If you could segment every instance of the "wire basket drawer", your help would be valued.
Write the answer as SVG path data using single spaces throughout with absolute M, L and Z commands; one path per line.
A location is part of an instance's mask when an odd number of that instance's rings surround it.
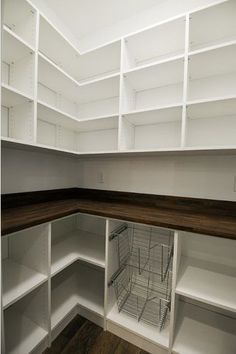
M 118 310 L 125 312 L 134 317 L 139 321 L 144 321 L 153 325 L 158 326 L 160 330 L 164 327 L 169 315 L 171 290 L 173 242 L 173 232 L 171 231 L 148 227 L 129 226 L 125 224 L 110 236 L 110 240 L 117 239 L 117 250 L 119 265 L 118 271 L 112 276 L 111 283 L 114 288 L 117 300 Z

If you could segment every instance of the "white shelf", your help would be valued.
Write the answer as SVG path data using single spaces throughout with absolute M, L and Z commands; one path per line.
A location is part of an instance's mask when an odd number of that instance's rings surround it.
M 184 59 L 176 59 L 178 60 L 169 61 L 158 65 L 154 65 L 138 70 L 128 72 L 124 75 L 122 95 L 123 96 L 122 107 L 122 113 L 128 111 L 149 109 L 155 106 L 160 106 L 177 105 L 183 100 L 183 79 Z
M 78 93 L 78 85 L 76 81 L 72 81 L 71 77 L 66 76 L 64 71 L 62 71 L 48 59 L 44 55 L 39 54 L 39 58 L 38 62 L 39 68 L 38 79 L 39 83 L 54 91 L 54 92 L 62 95 L 72 102 L 76 102 Z
M 138 111 L 131 113 L 122 115 L 123 139 L 124 144 L 123 149 L 127 148 L 131 150 L 141 150 L 166 148 L 170 147 L 174 148 L 180 146 L 181 132 L 182 106 L 167 107 L 169 106 L 158 109 Z M 129 133 L 128 140 L 127 137 L 128 132 Z
M 164 86 L 173 85 L 179 83 L 183 81 L 183 60 L 179 59 L 177 60 L 169 61 L 159 65 L 155 65 L 145 68 L 141 70 L 132 71 L 124 75 L 134 89 L 138 91 L 150 89 L 157 87 Z
M 236 50 L 236 45 L 234 44 L 198 54 L 190 57 L 189 68 L 189 79 L 190 77 L 189 85 L 188 100 L 207 99 L 222 96 L 232 96 L 236 94 L 235 86 L 236 78 L 236 66 L 235 62 Z
M 100 267 L 105 268 L 105 249 L 104 238 L 102 235 L 98 235 L 81 230 L 77 229 L 79 230 L 64 235 L 62 239 L 58 242 L 52 245 L 52 263 L 51 274 L 54 275 L 62 270 L 77 260 L 82 260 L 86 262 Z
M 6 308 L 30 292 L 41 284 L 47 280 L 47 276 L 25 266 L 15 262 L 11 259 L 3 260 L 3 307 Z
M 213 100 L 203 100 L 188 102 L 187 111 L 187 121 L 186 142 L 188 146 L 233 146 L 236 142 L 235 134 L 236 128 L 236 121 L 235 117 L 236 113 L 236 96 L 223 97 L 215 98 Z
M 64 318 L 71 311 L 77 306 L 78 301 L 78 297 L 77 276 L 75 273 L 73 266 L 68 268 L 63 272 L 53 277 L 52 282 L 52 292 L 51 327 L 52 329 L 56 327 Z
M 120 41 L 116 41 L 108 45 L 101 47 L 89 52 L 81 54 L 75 47 L 73 44 L 66 40 L 62 33 L 61 33 L 44 17 L 40 15 L 40 28 L 39 47 L 40 51 L 73 77 L 82 84 L 88 83 L 94 80 L 100 79 L 108 75 L 111 75 L 120 71 Z M 51 43 L 55 44 L 52 47 Z
M 236 284 L 235 269 L 225 266 L 197 259 L 182 257 L 180 270 L 175 293 L 212 305 L 234 312 L 236 312 L 236 300 L 235 296 L 236 292 Z
M 176 354 L 231 354 L 235 354 L 236 342 L 236 320 L 232 318 L 203 309 L 197 306 L 182 303 L 179 308 L 177 326 L 177 332 L 172 351 Z
M 27 317 L 11 309 L 9 309 L 5 317 L 6 348 L 8 354 L 12 354 L 27 353 L 31 353 L 35 348 L 39 344 L 45 339 L 48 334 L 46 330 L 45 330 L 39 326 L 34 322 Z
M 78 305 L 91 311 L 100 316 L 104 316 L 104 286 L 105 282 L 104 275 L 104 270 L 99 269 L 91 266 L 91 267 L 82 262 L 77 264 L 78 268 L 77 267 L 78 284 Z
M 12 0 L 8 1 L 4 4 L 3 13 L 3 21 L 4 25 L 14 32 L 16 36 L 22 39 L 25 43 L 29 43 L 29 45 L 33 47 L 35 46 L 36 18 L 36 11 L 27 0 Z
M 2 106 L 9 107 L 7 108 L 11 107 L 25 103 L 33 100 L 33 98 L 27 95 L 19 90 L 16 89 L 11 86 L 7 85 L 2 83 L 1 88 L 2 86 Z
M 229 40 L 236 40 L 236 30 L 235 19 L 236 5 L 234 0 L 229 1 L 223 1 L 223 3 L 203 9 L 194 13 L 190 15 L 190 50 L 196 50 L 203 49 L 212 45 L 218 45 Z
M 10 29 L 4 25 L 3 28 L 3 45 L 4 49 L 2 59 L 5 62 L 10 63 L 21 59 L 30 54 L 34 52 L 34 48 L 31 46 Z
M 146 339 L 155 344 L 163 347 L 164 348 L 168 348 L 169 344 L 169 326 L 166 327 L 160 332 L 158 328 L 147 324 L 142 322 L 138 322 L 137 319 L 132 317 L 127 314 L 122 312 L 118 312 L 117 304 L 115 305 L 107 315 L 107 320 L 121 327 L 130 332 L 140 336 L 142 338 Z
M 126 52 L 125 55 L 126 59 L 125 64 L 125 71 L 133 68 L 137 68 L 143 65 L 147 65 L 156 62 L 154 61 L 165 60 L 174 56 L 184 54 L 185 22 L 185 18 L 183 17 L 166 23 L 158 25 L 149 29 L 130 36 L 125 39 L 125 48 Z

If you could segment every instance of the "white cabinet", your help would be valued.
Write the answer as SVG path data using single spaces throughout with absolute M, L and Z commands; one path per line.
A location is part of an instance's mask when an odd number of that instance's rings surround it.
M 226 354 L 234 354 L 236 346 L 236 304 L 235 300 L 236 284 L 235 241 L 216 237 L 177 231 L 79 213 L 38 226 L 2 237 L 3 293 L 3 352 L 22 354 L 33 352 L 40 353 L 47 347 L 70 321 L 78 313 L 113 333 L 151 353 L 166 354 L 170 351 L 177 354 Z M 19 334 L 12 337 L 12 331 Z
M 27 0 L 6 0 L 3 31 L 2 94 L 2 132 L 3 140 L 24 143 L 42 148 L 81 155 L 88 154 L 119 154 L 148 152 L 161 153 L 203 151 L 222 150 L 226 153 L 235 149 L 235 107 L 234 102 L 236 95 L 236 31 L 234 14 L 236 10 L 234 0 L 223 1 L 170 18 L 137 32 L 129 34 L 112 42 L 83 53 L 37 9 L 32 7 Z

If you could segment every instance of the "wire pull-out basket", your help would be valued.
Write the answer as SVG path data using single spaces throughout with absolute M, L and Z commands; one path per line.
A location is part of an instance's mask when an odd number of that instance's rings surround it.
M 116 230 L 110 235 L 110 240 L 116 240 L 117 244 L 117 251 L 119 267 L 117 271 L 112 277 L 110 283 L 114 288 L 117 300 L 118 310 L 125 312 L 137 318 L 138 321 L 144 321 L 153 325 L 158 326 L 160 330 L 164 327 L 169 318 L 171 290 L 172 270 L 173 242 L 173 232 L 168 230 L 163 230 L 158 228 L 135 226 L 124 224 Z

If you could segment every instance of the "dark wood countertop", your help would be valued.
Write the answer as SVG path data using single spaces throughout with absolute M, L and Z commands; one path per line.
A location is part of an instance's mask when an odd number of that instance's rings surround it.
M 4 235 L 59 218 L 65 216 L 80 212 L 112 218 L 159 226 L 177 230 L 181 230 L 227 238 L 236 239 L 236 202 L 228 202 L 203 199 L 148 195 L 132 193 L 102 191 L 83 189 L 70 189 L 64 190 L 25 193 L 6 195 L 2 197 L 2 235 Z

